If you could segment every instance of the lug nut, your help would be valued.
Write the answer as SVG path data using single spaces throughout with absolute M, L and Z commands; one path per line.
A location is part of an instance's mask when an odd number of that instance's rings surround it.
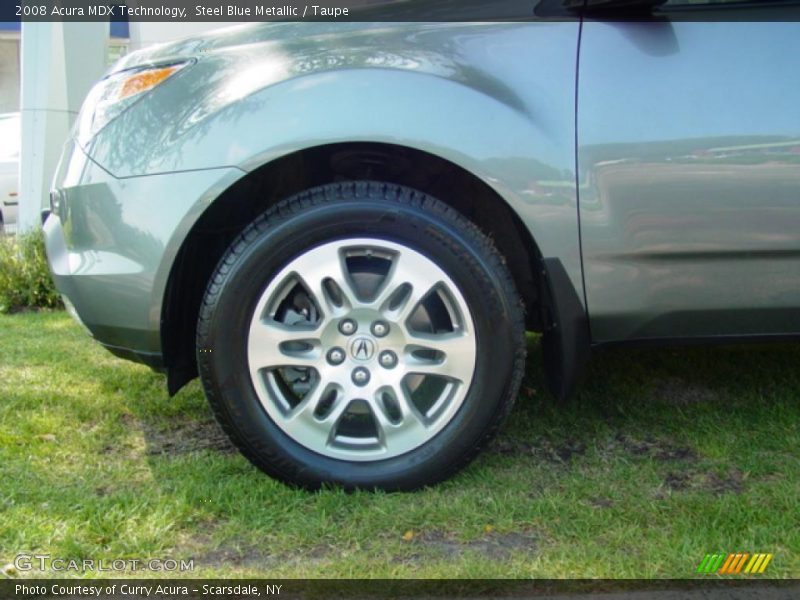
M 357 328 L 356 322 L 351 319 L 343 319 L 339 324 L 339 331 L 344 335 L 351 335 L 356 332 Z
M 369 382 L 370 378 L 370 373 L 365 367 L 359 367 L 354 369 L 352 373 L 352 379 L 355 384 L 359 386 L 364 386 Z
M 327 359 L 330 364 L 335 366 L 340 364 L 344 361 L 346 356 L 344 350 L 338 347 L 334 347 L 328 351 L 327 355 Z
M 379 357 L 379 361 L 382 366 L 389 369 L 394 368 L 397 364 L 397 356 L 393 351 L 387 350 L 380 353 Z
M 382 321 L 376 321 L 371 325 L 371 330 L 374 336 L 379 337 L 383 337 L 388 334 L 389 330 L 389 326 L 386 322 Z

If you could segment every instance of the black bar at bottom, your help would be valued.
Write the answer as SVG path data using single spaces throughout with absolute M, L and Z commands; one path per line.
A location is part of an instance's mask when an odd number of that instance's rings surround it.
M 248 579 L 216 580 L 208 579 L 26 579 L 0 580 L 0 599 L 58 598 L 68 600 L 83 598 L 98 598 L 104 600 L 211 598 L 249 599 L 260 598 L 345 598 L 350 599 L 373 598 L 531 598 L 556 600 L 599 598 L 603 600 L 743 600 L 756 597 L 761 600 L 779 600 L 800 598 L 800 580 L 731 579 L 651 580 L 505 580 L 350 580 Z

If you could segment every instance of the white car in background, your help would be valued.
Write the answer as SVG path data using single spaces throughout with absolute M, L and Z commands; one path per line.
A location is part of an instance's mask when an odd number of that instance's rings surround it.
M 0 229 L 6 233 L 15 231 L 17 223 L 19 172 L 19 161 L 21 138 L 21 124 L 20 113 L 6 113 L 0 115 Z

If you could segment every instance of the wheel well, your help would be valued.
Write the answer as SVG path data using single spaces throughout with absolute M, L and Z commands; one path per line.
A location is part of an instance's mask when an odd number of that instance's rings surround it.
M 525 304 L 527 329 L 541 331 L 539 261 L 541 255 L 534 241 L 520 219 L 498 194 L 479 178 L 455 164 L 425 152 L 396 145 L 368 143 L 330 144 L 305 150 L 277 159 L 250 173 L 228 189 L 207 209 L 194 225 L 177 256 L 169 277 L 162 314 L 161 337 L 169 390 L 172 394 L 197 375 L 195 356 L 195 328 L 205 288 L 218 262 L 237 235 L 261 213 L 282 199 L 311 187 L 343 180 L 370 179 L 405 185 L 426 192 L 453 207 L 478 226 L 491 238 L 506 261 Z

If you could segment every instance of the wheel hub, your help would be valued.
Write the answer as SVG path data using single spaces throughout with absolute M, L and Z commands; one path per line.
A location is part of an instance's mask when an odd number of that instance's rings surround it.
M 361 362 L 368 362 L 372 360 L 375 355 L 377 344 L 372 338 L 364 336 L 353 338 L 349 345 L 350 355 L 352 359 Z

